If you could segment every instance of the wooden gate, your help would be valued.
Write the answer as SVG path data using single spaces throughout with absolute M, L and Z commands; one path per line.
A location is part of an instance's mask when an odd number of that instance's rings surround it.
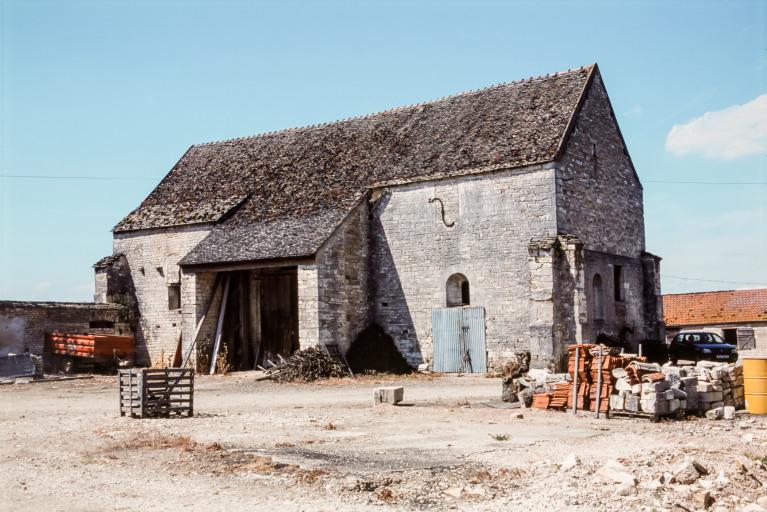
M 432 317 L 433 360 L 432 367 L 433 371 L 447 373 L 485 373 L 487 369 L 487 357 L 485 337 L 485 312 L 483 307 L 457 307 L 453 308 L 438 308 L 433 310 Z

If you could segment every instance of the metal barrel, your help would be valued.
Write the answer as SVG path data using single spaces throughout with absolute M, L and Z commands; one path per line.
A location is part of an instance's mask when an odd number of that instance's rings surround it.
M 746 407 L 749 412 L 753 414 L 767 414 L 767 354 L 757 355 L 749 355 L 745 356 L 741 353 L 741 358 L 743 362 L 744 378 L 744 387 Z

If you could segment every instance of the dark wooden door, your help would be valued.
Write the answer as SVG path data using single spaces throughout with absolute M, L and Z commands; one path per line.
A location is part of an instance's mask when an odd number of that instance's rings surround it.
M 296 270 L 287 270 L 280 273 L 262 274 L 261 300 L 262 351 L 265 358 L 270 359 L 276 363 L 277 354 L 287 357 L 298 349 L 298 303 L 297 274 Z

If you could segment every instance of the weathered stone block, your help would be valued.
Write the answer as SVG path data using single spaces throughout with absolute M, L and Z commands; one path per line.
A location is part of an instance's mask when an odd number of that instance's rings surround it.
M 629 395 L 624 398 L 624 404 L 625 410 L 632 412 L 640 412 L 640 400 L 638 395 Z
M 705 402 L 710 403 L 720 401 L 723 399 L 723 395 L 721 391 L 700 392 L 700 387 L 697 396 L 699 402 Z
M 659 414 L 657 415 L 667 414 L 669 411 L 669 403 L 666 399 L 658 400 L 648 400 L 642 399 L 640 402 L 642 411 L 653 414 Z
M 660 393 L 664 392 L 669 389 L 670 383 L 665 380 L 655 382 L 647 383 L 649 382 L 642 383 L 642 395 L 649 394 Z
M 385 403 L 394 405 L 402 401 L 404 397 L 404 387 L 384 387 L 382 388 L 377 388 L 374 392 L 374 404 L 378 404 Z

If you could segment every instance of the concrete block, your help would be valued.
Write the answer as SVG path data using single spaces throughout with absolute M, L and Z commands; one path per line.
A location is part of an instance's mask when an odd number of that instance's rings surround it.
M 668 400 L 668 406 L 669 412 L 674 412 L 679 409 L 681 408 L 681 400 L 675 398 L 673 399 Z
M 727 420 L 733 420 L 735 417 L 735 407 L 733 406 L 725 406 L 723 409 L 723 418 Z
M 723 401 L 719 401 L 715 402 L 711 402 L 710 404 L 710 408 L 723 408 L 724 406 L 724 405 Z
M 394 405 L 402 401 L 404 397 L 404 387 L 383 387 L 375 389 L 374 394 L 374 404 L 378 404 L 385 403 Z
M 609 402 L 609 406 L 611 410 L 623 410 L 624 408 L 625 400 L 624 396 L 620 395 L 610 395 Z
M 700 392 L 700 387 L 698 393 L 698 401 L 701 402 L 708 402 L 708 403 L 720 401 L 723 399 L 723 395 L 721 391 Z
M 649 413 L 656 414 L 667 414 L 669 411 L 669 402 L 666 400 L 649 400 L 641 399 L 640 403 L 642 411 Z
M 640 412 L 640 401 L 639 396 L 634 394 L 635 395 L 629 395 L 625 397 L 624 402 L 624 406 L 625 410 L 632 412 Z
M 642 385 L 640 384 L 636 384 L 632 386 L 631 390 L 632 394 L 637 395 L 638 395 L 641 393 Z
M 698 382 L 698 378 L 694 376 L 688 376 L 680 379 L 680 381 L 685 389 L 687 387 L 690 386 L 697 386 Z
M 660 381 L 648 383 L 649 382 L 642 383 L 642 394 L 659 393 L 661 393 L 669 389 L 670 385 L 668 381 L 664 380 Z

